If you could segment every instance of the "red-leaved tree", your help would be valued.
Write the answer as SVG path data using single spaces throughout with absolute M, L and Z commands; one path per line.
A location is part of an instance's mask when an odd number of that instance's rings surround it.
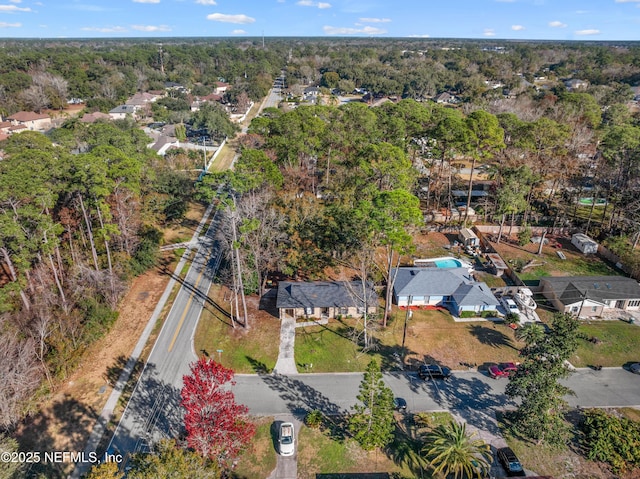
M 184 420 L 187 434 L 187 444 L 201 455 L 215 461 L 227 468 L 231 463 L 249 443 L 255 432 L 255 426 L 247 419 L 248 408 L 235 402 L 234 393 L 228 389 L 233 383 L 233 371 L 212 360 L 201 358 L 191 365 L 191 374 L 183 377 L 184 386 L 181 392 L 182 404 L 186 411 Z

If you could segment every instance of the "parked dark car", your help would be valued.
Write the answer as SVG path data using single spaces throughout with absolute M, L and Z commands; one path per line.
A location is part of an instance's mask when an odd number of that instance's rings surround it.
M 504 448 L 498 449 L 497 454 L 498 459 L 509 477 L 516 476 L 525 476 L 526 474 L 522 465 L 519 460 L 515 454 L 508 446 Z
M 407 406 L 407 403 L 405 399 L 399 397 L 395 397 L 393 401 L 394 403 L 394 408 L 397 410 L 406 410 Z
M 632 373 L 636 374 L 640 374 L 640 362 L 636 362 L 629 365 L 629 369 Z
M 423 380 L 432 379 L 446 379 L 450 378 L 451 374 L 451 370 L 446 367 L 434 364 L 428 365 L 421 365 L 418 370 L 418 377 Z

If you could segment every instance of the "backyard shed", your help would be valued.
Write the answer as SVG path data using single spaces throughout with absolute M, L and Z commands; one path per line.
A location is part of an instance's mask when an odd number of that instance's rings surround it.
M 598 249 L 598 243 L 589 237 L 581 233 L 577 233 L 572 236 L 571 243 L 583 253 L 586 254 L 593 254 L 597 253 Z
M 479 239 L 471 229 L 467 228 L 461 228 L 457 237 L 464 247 L 477 247 L 480 243 Z

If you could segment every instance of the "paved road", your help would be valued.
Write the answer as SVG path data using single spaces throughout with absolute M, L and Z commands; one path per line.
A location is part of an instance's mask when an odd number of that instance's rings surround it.
M 193 335 L 203 307 L 212 308 L 217 307 L 206 297 L 218 266 L 220 258 L 220 249 L 214 237 L 219 223 L 217 214 L 212 221 L 205 235 L 201 237 L 200 244 L 190 268 L 175 299 L 168 316 L 150 355 L 144 370 L 112 439 L 110 447 L 111 451 L 133 452 L 146 450 L 149 444 L 165 437 L 177 437 L 182 429 L 182 412 L 179 406 L 182 377 L 189 372 L 189 365 L 197 359 L 193 346 Z
M 271 375 L 237 375 L 234 390 L 237 401 L 248 406 L 251 414 L 262 415 L 291 414 L 301 419 L 307 410 L 318 409 L 330 414 L 346 413 L 354 403 L 362 376 L 359 372 L 339 374 L 303 374 L 287 376 Z M 433 411 L 451 409 L 476 426 L 481 427 L 485 420 L 482 416 L 487 409 L 495 410 L 513 406 L 504 394 L 507 379 L 495 380 L 475 371 L 455 372 L 451 381 L 421 381 L 412 373 L 388 373 L 384 375 L 386 382 L 396 395 L 406 399 L 409 411 Z M 577 394 L 566 398 L 571 406 L 592 407 L 605 407 L 640 406 L 640 378 L 620 368 L 606 368 L 600 371 L 579 368 L 565 383 Z

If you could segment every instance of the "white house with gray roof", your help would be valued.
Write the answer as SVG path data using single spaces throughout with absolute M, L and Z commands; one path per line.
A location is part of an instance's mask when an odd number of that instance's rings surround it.
M 634 279 L 621 276 L 568 276 L 566 277 L 545 277 L 540 280 L 541 292 L 553 305 L 560 312 L 572 313 L 578 316 L 585 317 L 601 316 L 604 311 L 614 309 L 630 311 L 640 311 L 640 284 Z
M 496 311 L 499 303 L 485 282 L 476 282 L 469 272 L 467 268 L 437 268 L 403 267 L 397 269 L 397 274 L 393 289 L 394 300 L 399 307 L 414 306 L 441 306 L 446 307 L 455 314 L 459 315 L 464 311 L 479 313 L 486 311 Z
M 341 316 L 362 317 L 366 309 L 369 315 L 377 312 L 378 296 L 369 282 L 363 290 L 363 283 L 359 281 L 348 282 L 342 281 L 316 281 L 314 282 L 279 282 L 278 287 L 276 305 L 281 320 L 285 317 L 329 319 Z

